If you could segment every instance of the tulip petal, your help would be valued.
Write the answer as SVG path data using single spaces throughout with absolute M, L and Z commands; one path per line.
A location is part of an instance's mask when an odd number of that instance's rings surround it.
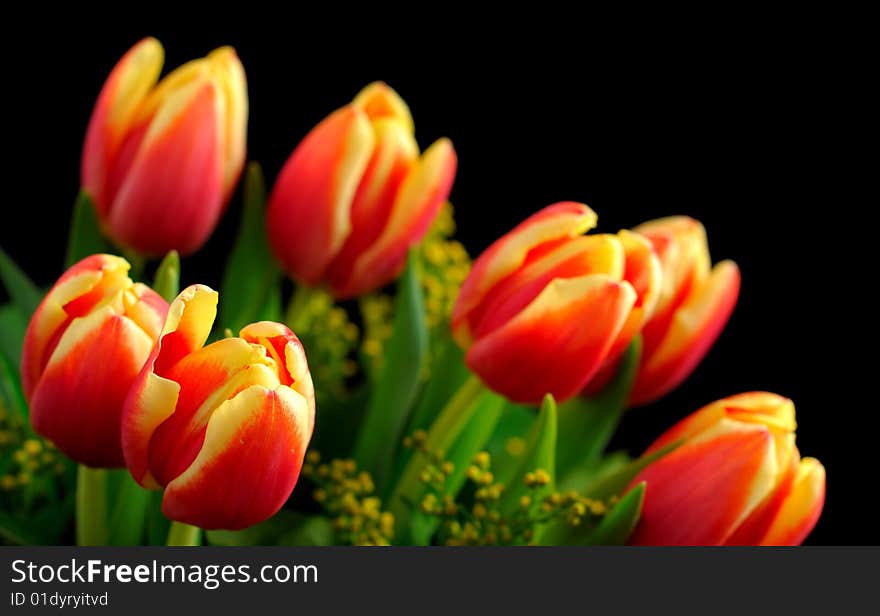
M 64 332 L 33 391 L 31 402 L 31 421 L 36 431 L 50 440 L 65 454 L 86 465 L 100 467 L 116 467 L 125 464 L 120 442 L 120 413 L 131 385 L 150 353 L 154 341 L 141 328 L 109 304 L 82 317 L 73 319 Z M 84 364 L 92 364 L 92 369 L 84 369 Z
M 670 315 L 690 292 L 693 285 L 702 282 L 709 274 L 711 263 L 705 229 L 699 221 L 685 216 L 674 216 L 646 222 L 636 227 L 634 231 L 648 239 L 652 244 L 660 260 L 663 273 L 663 280 L 656 308 L 657 314 L 655 319 L 662 320 L 665 315 Z M 646 343 L 650 344 L 650 335 Z
M 383 119 L 388 119 L 399 125 L 411 136 L 414 132 L 414 123 L 409 109 L 404 100 L 391 88 L 383 82 L 376 81 L 370 84 L 360 91 L 353 100 L 353 105 L 363 110 L 372 121 Z
M 184 255 L 194 252 L 206 241 L 220 216 L 223 196 L 223 155 L 217 121 L 224 115 L 222 97 L 213 83 L 197 81 L 170 94 L 159 108 L 139 144 L 135 155 L 115 196 L 109 215 L 109 225 L 118 241 L 147 254 L 158 255 L 175 248 Z
M 740 286 L 740 275 L 737 266 L 731 261 L 723 261 L 716 266 L 707 280 L 693 289 L 681 305 L 677 308 L 667 331 L 654 349 L 646 349 L 631 397 L 631 405 L 642 405 L 657 399 L 676 387 L 688 377 L 704 357 L 720 334 L 729 319 L 737 300 Z
M 229 338 L 218 341 L 187 355 L 160 376 L 181 385 L 173 413 L 156 428 L 150 440 L 149 455 L 149 469 L 158 483 L 166 485 L 191 464 L 201 448 L 207 424 L 212 414 L 221 404 L 249 386 L 258 384 L 271 389 L 277 388 L 279 381 L 273 363 L 259 346 L 249 344 L 240 338 Z
M 274 251 L 286 271 L 302 283 L 317 285 L 331 261 L 339 251 L 351 231 L 351 207 L 358 186 L 373 152 L 375 137 L 367 116 L 354 106 L 347 106 L 331 114 L 310 132 L 297 147 L 282 169 L 271 194 L 267 215 L 269 237 Z M 308 229 L 309 233 L 302 233 L 300 229 Z
M 283 386 L 273 391 L 253 385 L 219 407 L 209 420 L 203 446 L 191 466 L 167 486 L 163 500 L 163 513 L 170 518 L 209 529 L 221 528 L 235 530 L 260 522 L 277 512 L 289 496 L 298 478 L 308 441 L 308 410 L 306 400 L 292 389 Z M 266 434 L 273 434 L 271 439 L 264 438 Z
M 547 207 L 531 216 L 495 242 L 477 258 L 469 275 L 463 284 L 452 312 L 451 320 L 454 336 L 462 346 L 467 347 L 472 338 L 467 317 L 481 302 L 486 293 L 501 280 L 521 267 L 532 250 L 543 245 L 580 235 L 595 226 L 597 217 L 591 209 L 582 204 L 571 202 L 562 202 Z
M 125 54 L 111 72 L 101 91 L 87 128 L 81 163 L 81 185 L 91 196 L 99 215 L 105 215 L 110 206 L 110 197 L 105 193 L 110 164 L 141 104 L 157 81 L 162 68 L 164 52 L 160 43 L 155 38 L 145 38 Z
M 75 264 L 62 275 L 40 304 L 32 317 L 25 336 L 22 355 L 22 383 L 26 397 L 30 397 L 65 328 L 75 317 L 84 316 L 91 309 L 106 298 L 114 296 L 122 289 L 132 284 L 127 275 L 130 266 L 126 260 L 119 257 L 101 254 L 88 257 Z
M 799 465 L 790 491 L 781 506 L 769 530 L 762 540 L 760 545 L 778 545 L 787 546 L 800 545 L 814 528 L 821 514 L 825 498 L 825 469 L 819 461 L 813 458 L 803 458 Z
M 232 47 L 224 46 L 211 52 L 206 58 L 210 65 L 214 77 L 226 101 L 226 107 L 223 145 L 224 143 L 224 203 L 228 200 L 239 178 L 245 162 L 247 133 L 248 109 L 247 82 L 243 66 Z
M 526 307 L 554 279 L 578 278 L 593 274 L 602 274 L 613 280 L 620 280 L 624 274 L 625 257 L 622 245 L 616 236 L 605 234 L 576 237 L 553 247 L 539 258 L 530 260 L 515 272 L 500 281 L 485 295 L 482 302 L 469 316 L 470 329 L 476 337 L 484 336 L 498 328 Z
M 772 437 L 765 427 L 755 424 L 742 424 L 729 420 L 722 420 L 713 427 L 676 449 L 642 471 L 630 485 L 646 481 L 646 493 L 640 521 L 629 541 L 635 545 L 722 545 L 772 491 L 777 473 Z
M 315 391 L 304 348 L 298 337 L 287 327 L 279 323 L 267 321 L 261 321 L 247 326 L 241 330 L 240 335 L 243 339 L 254 344 L 260 344 L 267 349 L 279 367 L 279 372 L 286 372 L 286 377 L 279 373 L 279 379 L 281 383 L 290 387 L 304 398 L 310 411 L 308 419 L 308 434 L 310 438 L 314 426 L 315 414 Z
M 350 298 L 385 285 L 398 275 L 404 265 L 408 249 L 421 240 L 449 195 L 455 177 L 457 158 L 451 142 L 447 139 L 440 139 L 428 148 L 403 181 L 397 193 L 386 225 L 377 239 L 358 258 L 346 285 L 333 288 L 334 294 L 339 298 Z
M 683 439 L 688 439 L 702 432 L 726 418 L 742 422 L 769 425 L 778 429 L 793 431 L 795 427 L 795 408 L 792 400 L 774 393 L 757 391 L 741 393 L 718 400 L 707 405 L 680 421 L 652 443 L 644 453 L 649 455 Z
M 216 314 L 218 297 L 216 292 L 204 285 L 192 285 L 181 292 L 169 308 L 162 335 L 132 386 L 124 406 L 122 420 L 122 443 L 126 464 L 135 480 L 143 486 L 154 489 L 161 486 L 150 473 L 148 466 L 150 440 L 158 426 L 174 413 L 180 391 L 180 384 L 163 376 L 187 355 L 202 347 L 210 333 Z
M 357 259 L 378 240 L 391 216 L 398 189 L 419 156 L 418 147 L 413 137 L 400 123 L 384 118 L 373 122 L 376 138 L 376 144 L 373 154 L 359 185 L 351 209 L 351 226 L 358 231 L 350 234 L 327 270 L 326 277 L 331 288 L 345 290 L 351 283 L 350 279 Z
M 487 336 L 479 338 L 467 352 L 466 359 L 468 366 L 490 387 L 516 402 L 538 404 L 546 393 L 552 393 L 559 402 L 563 402 L 579 391 L 604 359 L 635 301 L 635 293 L 629 283 L 616 281 L 600 274 L 579 278 L 554 280 L 520 313 Z

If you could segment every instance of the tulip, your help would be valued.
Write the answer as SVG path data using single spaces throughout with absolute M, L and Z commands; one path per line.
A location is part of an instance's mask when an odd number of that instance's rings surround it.
M 825 470 L 814 458 L 801 458 L 795 443 L 795 409 L 791 400 L 771 393 L 751 391 L 714 402 L 681 421 L 650 446 L 646 455 L 678 442 L 679 446 L 640 472 L 631 485 L 646 482 L 645 500 L 640 520 L 629 542 L 639 545 L 798 545 L 808 536 L 821 514 L 825 495 Z
M 660 278 L 659 264 L 647 241 L 633 233 L 581 235 L 596 224 L 596 214 L 584 204 L 564 202 L 544 208 L 494 243 L 474 262 L 473 269 L 463 285 L 452 312 L 451 325 L 455 339 L 466 352 L 466 363 L 490 388 L 516 402 L 538 404 L 548 391 L 562 402 L 581 390 L 608 358 L 623 351 L 651 314 L 659 292 Z
M 112 71 L 99 96 L 87 128 L 81 163 L 81 184 L 93 201 L 104 231 L 119 244 L 148 255 L 163 255 L 174 248 L 184 255 L 197 251 L 212 233 L 244 165 L 248 103 L 244 70 L 232 47 L 221 47 L 206 57 L 183 65 L 157 83 L 163 62 L 163 48 L 155 38 L 145 38 L 126 53 Z
M 383 83 L 373 83 L 360 92 L 351 103 L 333 113 L 316 126 L 299 144 L 283 167 L 270 196 L 267 218 L 269 238 L 274 252 L 288 274 L 304 286 L 325 286 L 339 299 L 352 298 L 383 286 L 395 278 L 403 267 L 408 249 L 422 238 L 449 195 L 454 178 L 457 161 L 451 142 L 445 138 L 437 141 L 420 155 L 408 107 L 392 89 Z
M 650 241 L 660 260 L 662 271 L 662 286 L 654 313 L 642 330 L 642 353 L 638 372 L 630 397 L 631 405 L 642 405 L 656 400 L 675 388 L 689 376 L 711 348 L 729 319 L 737 300 L 740 286 L 740 272 L 733 261 L 722 261 L 712 268 L 705 231 L 701 223 L 689 217 L 672 217 L 646 222 L 633 230 Z
M 168 518 L 204 528 L 240 529 L 259 522 L 276 513 L 293 491 L 314 426 L 314 391 L 303 347 L 291 330 L 275 322 L 258 322 L 242 329 L 239 337 L 225 338 L 203 347 L 216 316 L 218 293 L 199 284 L 183 290 L 171 305 L 160 339 L 132 388 L 123 411 L 122 440 L 127 465 L 134 479 L 145 488 L 165 488 L 161 509 Z
M 156 343 L 169 305 L 146 285 L 132 282 L 127 273 L 130 267 L 125 259 L 108 255 L 93 255 L 77 263 L 65 272 L 44 298 L 31 319 L 25 335 L 22 358 L 22 382 L 25 395 L 30 405 L 30 419 L 35 431 L 51 441 L 64 453 L 78 462 L 93 467 L 118 467 L 124 465 L 120 436 L 121 413 L 128 391 Z

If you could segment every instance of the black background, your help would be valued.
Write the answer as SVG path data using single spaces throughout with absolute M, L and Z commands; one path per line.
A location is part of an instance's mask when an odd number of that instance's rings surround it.
M 714 260 L 732 258 L 741 266 L 743 283 L 739 304 L 726 331 L 691 379 L 659 404 L 629 413 L 614 444 L 638 452 L 673 421 L 717 398 L 747 390 L 771 390 L 794 398 L 798 412 L 798 444 L 803 454 L 818 457 L 829 471 L 826 510 L 809 542 L 821 544 L 878 543 L 874 512 L 865 500 L 874 490 L 873 440 L 876 404 L 867 394 L 868 365 L 876 364 L 875 353 L 855 357 L 856 344 L 868 349 L 874 311 L 858 269 L 866 266 L 858 221 L 868 202 L 850 193 L 850 178 L 859 171 L 841 162 L 853 153 L 842 137 L 854 137 L 848 59 L 831 56 L 838 48 L 787 21 L 782 27 L 677 32 L 590 23 L 578 28 L 505 31 L 488 24 L 484 30 L 429 33 L 386 24 L 338 31 L 333 20 L 293 21 L 274 30 L 239 27 L 234 16 L 224 25 L 184 26 L 170 22 L 43 28 L 17 42 L 4 41 L 6 188 L 0 243 L 39 283 L 50 284 L 60 273 L 70 210 L 77 188 L 81 141 L 94 100 L 112 64 L 138 39 L 150 33 L 164 42 L 167 70 L 222 44 L 234 44 L 248 73 L 250 101 L 249 157 L 262 163 L 270 180 L 301 137 L 326 114 L 349 101 L 364 84 L 380 78 L 396 88 L 412 108 L 421 147 L 441 136 L 451 137 L 460 158 L 453 195 L 460 238 L 474 255 L 531 212 L 557 200 L 582 200 L 599 212 L 599 231 L 613 231 L 664 215 L 689 214 L 705 223 Z M 237 197 L 204 251 L 184 262 L 183 281 L 217 284 L 240 208 Z

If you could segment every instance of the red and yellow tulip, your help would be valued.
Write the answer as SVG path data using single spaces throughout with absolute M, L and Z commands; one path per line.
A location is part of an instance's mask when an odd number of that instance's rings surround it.
M 771 393 L 753 391 L 714 402 L 686 418 L 664 434 L 647 450 L 647 454 L 681 441 L 681 445 L 643 470 L 632 482 L 647 482 L 641 519 L 629 542 L 639 545 L 798 545 L 808 536 L 821 514 L 825 495 L 825 470 L 814 458 L 801 458 L 795 443 L 795 409 L 791 400 Z
M 66 271 L 47 294 L 32 317 L 26 332 L 22 356 L 22 382 L 25 395 L 30 405 L 30 417 L 34 430 L 51 441 L 63 452 L 78 462 L 95 467 L 116 467 L 124 465 L 120 436 L 120 418 L 127 393 L 156 343 L 169 306 L 159 295 L 143 284 L 133 283 L 127 274 L 130 266 L 123 258 L 107 255 L 93 255 L 79 262 Z
M 159 341 L 132 388 L 123 413 L 122 439 L 127 467 L 136 481 L 146 488 L 165 488 L 161 510 L 171 519 L 209 529 L 239 529 L 260 522 L 277 512 L 295 487 L 314 425 L 314 390 L 304 350 L 297 337 L 285 325 L 262 321 L 245 327 L 238 337 L 225 338 L 204 347 L 216 315 L 217 293 L 201 284 L 184 289 L 171 305 Z
M 455 152 L 449 139 L 441 138 L 420 155 L 414 135 L 413 121 L 405 102 L 385 83 L 373 83 L 360 92 L 351 103 L 333 113 L 316 126 L 295 149 L 281 171 L 271 194 L 268 209 L 268 233 L 274 252 L 289 275 L 305 286 L 325 285 L 338 298 L 351 298 L 383 286 L 392 280 L 402 269 L 408 249 L 422 238 L 451 190 L 457 163 Z
M 232 47 L 221 47 L 206 57 L 186 63 L 157 83 L 163 64 L 164 49 L 156 39 L 146 38 L 127 52 L 111 72 L 99 96 L 88 126 L 81 162 L 81 183 L 95 204 L 104 231 L 119 244 L 149 255 L 162 255 L 174 248 L 184 255 L 197 251 L 211 234 L 240 175 L 245 159 L 248 106 L 246 80 L 243 68 Z
M 633 230 L 650 241 L 660 260 L 662 271 L 662 286 L 654 313 L 642 330 L 642 354 L 638 373 L 630 398 L 632 405 L 642 405 L 658 399 L 681 384 L 693 371 L 710 349 L 728 321 L 736 303 L 740 286 L 740 273 L 736 263 L 726 260 L 712 267 L 705 230 L 701 223 L 691 218 L 681 216 L 654 220 L 637 227 Z
M 625 348 L 652 313 L 660 287 L 660 266 L 648 242 L 634 233 L 582 235 L 596 224 L 596 214 L 585 205 L 563 201 L 536 213 L 493 244 L 475 261 L 472 271 L 464 283 L 453 310 L 451 321 L 454 338 L 465 351 L 467 364 L 491 389 L 517 402 L 537 404 L 548 391 L 562 402 L 581 390 L 604 362 Z

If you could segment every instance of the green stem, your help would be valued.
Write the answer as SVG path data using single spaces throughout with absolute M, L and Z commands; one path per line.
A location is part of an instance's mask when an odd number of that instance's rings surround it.
M 297 285 L 288 304 L 286 314 L 286 325 L 296 332 L 305 331 L 310 327 L 310 318 L 307 309 L 313 297 L 322 291 L 316 287 L 309 287 L 302 285 Z
M 171 546 L 197 546 L 201 544 L 201 528 L 176 521 L 172 521 L 169 531 L 166 545 Z
M 133 250 L 122 247 L 121 251 L 126 260 L 129 261 L 131 267 L 128 276 L 134 280 L 140 280 L 143 276 L 149 258 Z
M 425 450 L 446 453 L 453 444 L 470 419 L 469 409 L 479 396 L 488 391 L 476 376 L 471 375 L 463 384 L 442 410 L 428 431 L 425 442 Z M 404 505 L 407 500 L 416 502 L 422 485 L 419 481 L 419 476 L 427 460 L 422 452 L 414 452 L 403 472 L 390 500 L 392 511 L 397 516 L 394 510 Z
M 107 545 L 107 498 L 106 487 L 107 473 L 105 469 L 95 469 L 80 464 L 78 468 L 76 499 L 76 527 L 77 545 L 86 546 Z

